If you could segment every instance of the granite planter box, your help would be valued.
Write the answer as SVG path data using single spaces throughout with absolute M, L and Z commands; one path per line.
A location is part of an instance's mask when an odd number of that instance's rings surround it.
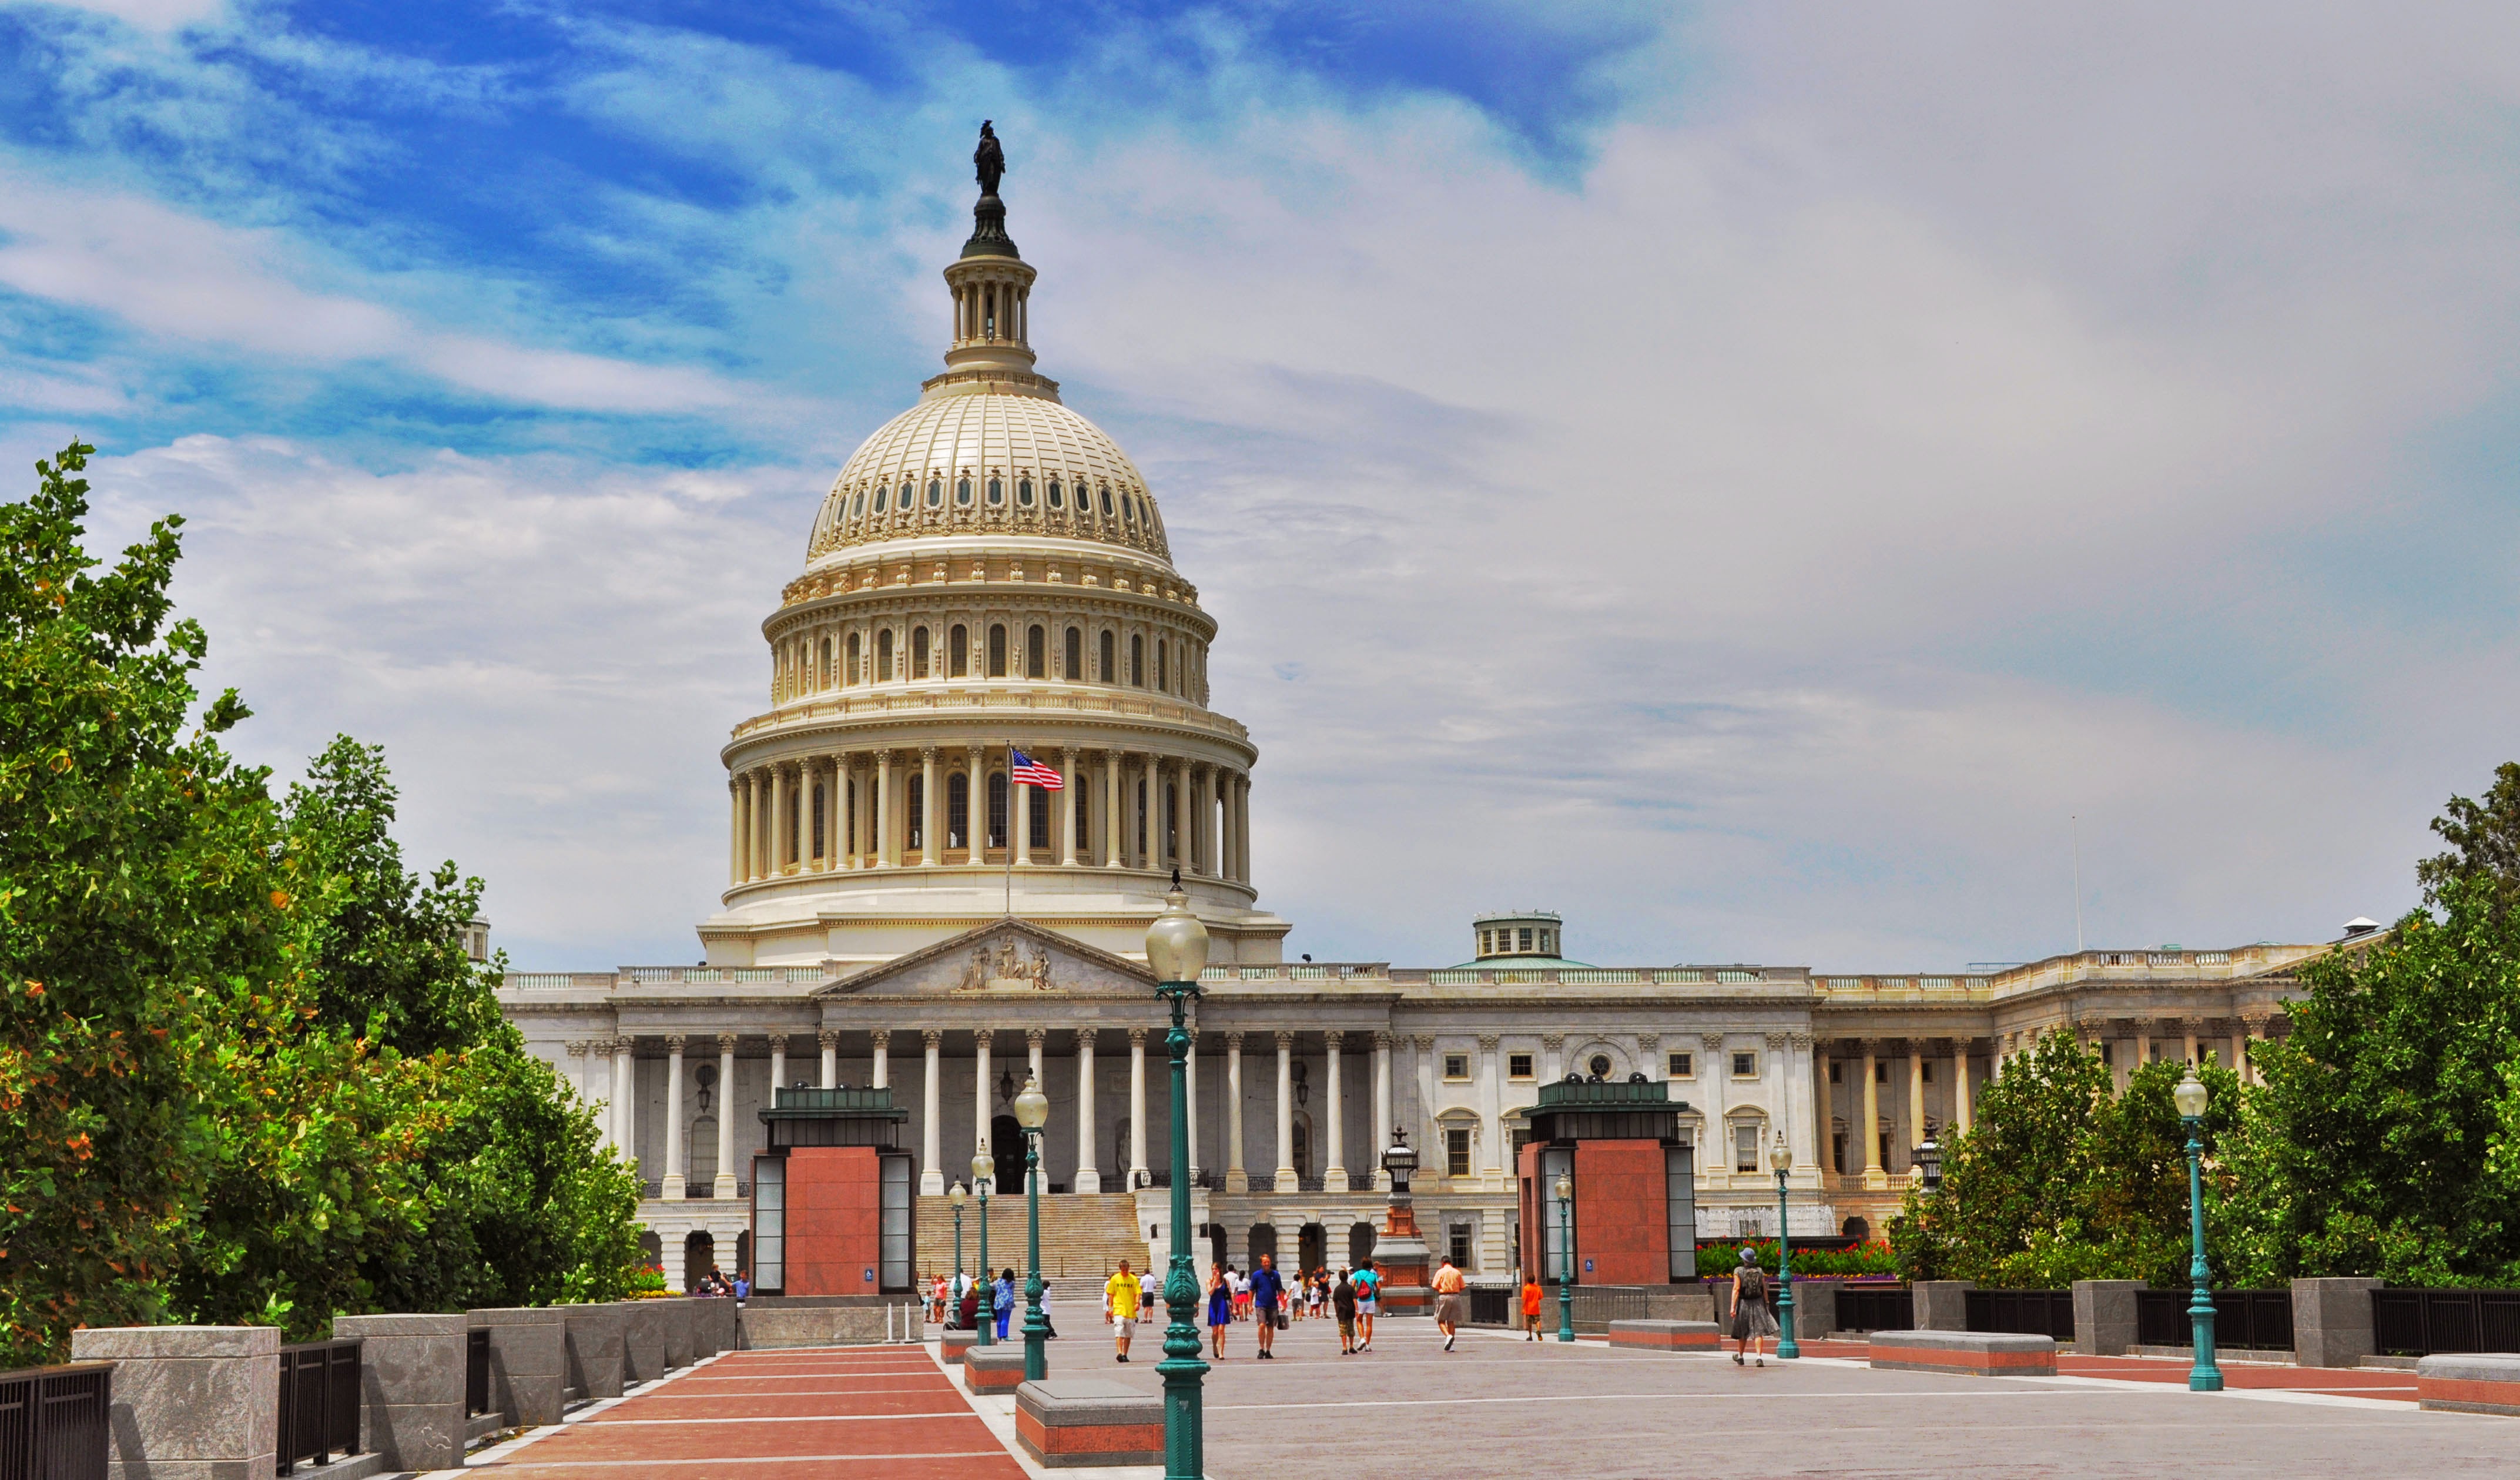
M 467 1313 L 471 1327 L 489 1331 L 490 1403 L 511 1426 L 535 1426 L 560 1422 L 564 1404 L 563 1393 L 567 1386 L 566 1317 L 561 1308 L 481 1308 Z
M 1165 1417 L 1161 1395 L 1144 1393 L 1108 1377 L 1072 1377 L 1021 1383 L 1016 1390 L 1015 1425 L 1019 1443 L 1038 1463 L 1049 1468 L 1162 1464 Z
M 1879 1368 L 2003 1376 L 2055 1375 L 2057 1347 L 2050 1336 L 1937 1330 L 1913 1330 L 1898 1332 L 1873 1332 L 1868 1339 L 1870 1366 Z
M 113 1361 L 108 1475 L 112 1480 L 265 1480 L 274 1473 L 278 1446 L 279 1332 L 275 1327 L 156 1326 L 89 1328 L 72 1332 L 72 1361 Z
M 596 1401 L 620 1397 L 627 1364 L 623 1347 L 629 1316 L 619 1303 L 560 1307 L 563 1322 L 567 1383 L 583 1400 Z
M 418 1471 L 461 1466 L 468 1433 L 465 1412 L 467 1315 L 340 1316 L 334 1321 L 335 1337 L 360 1339 L 362 1393 L 367 1448 L 381 1454 L 391 1468 Z
M 1718 1327 L 1711 1322 L 1622 1320 L 1608 1323 L 1608 1341 L 1611 1346 L 1653 1350 L 1674 1351 L 1690 1350 L 1713 1351 L 1720 1349 L 1722 1337 Z

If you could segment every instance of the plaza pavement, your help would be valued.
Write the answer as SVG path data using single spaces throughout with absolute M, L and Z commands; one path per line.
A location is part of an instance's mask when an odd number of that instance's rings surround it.
M 1535 1477 L 1875 1477 L 2389 1476 L 2520 1475 L 2520 1420 L 2417 1411 L 2409 1373 L 2231 1364 L 2232 1392 L 2186 1393 L 2183 1363 L 2067 1357 L 2058 1378 L 1984 1378 L 1869 1370 L 1859 1344 L 1807 1343 L 1805 1360 L 1737 1369 L 1728 1358 L 1639 1352 L 1469 1330 L 1449 1355 L 1428 1321 L 1383 1322 L 1372 1353 L 1342 1358 L 1330 1322 L 1300 1322 L 1279 1336 L 1280 1361 L 1256 1362 L 1252 1325 L 1237 1323 L 1205 1385 L 1211 1480 Z M 733 1353 L 478 1457 L 463 1474 L 510 1480 L 799 1480 L 810 1475 L 871 1480 L 999 1480 L 1049 1473 L 1014 1455 L 1011 1398 L 968 1398 L 926 1347 L 895 1346 Z M 1160 1331 L 1142 1326 L 1130 1366 L 1113 1364 L 1104 1327 L 1082 1326 L 1051 1346 L 1053 1375 L 1103 1375 L 1156 1393 Z M 1157 1480 L 1159 1469 L 1087 1471 L 1105 1480 Z

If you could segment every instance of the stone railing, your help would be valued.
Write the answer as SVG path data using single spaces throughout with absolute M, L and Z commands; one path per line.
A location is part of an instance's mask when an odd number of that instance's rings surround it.
M 938 691 L 890 689 L 879 685 L 871 692 L 841 692 L 799 702 L 792 700 L 766 714 L 738 723 L 731 734 L 737 739 L 765 731 L 819 721 L 887 718 L 959 718 L 980 711 L 1027 710 L 1046 715 L 1066 714 L 1152 719 L 1247 742 L 1248 728 L 1228 717 L 1196 705 L 1159 697 L 1140 697 L 1124 691 L 1102 693 L 1049 690 L 1039 692 L 1012 687 Z

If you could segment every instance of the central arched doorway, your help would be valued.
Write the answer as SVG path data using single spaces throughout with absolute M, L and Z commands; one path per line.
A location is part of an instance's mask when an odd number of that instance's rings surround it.
M 995 1192 L 999 1195 L 1021 1195 L 1024 1191 L 1024 1140 L 1018 1123 L 1012 1115 L 998 1115 L 990 1123 L 990 1152 L 995 1164 Z
M 1297 1272 L 1306 1273 L 1322 1268 L 1327 1261 L 1327 1233 L 1322 1224 L 1306 1223 L 1299 1229 Z

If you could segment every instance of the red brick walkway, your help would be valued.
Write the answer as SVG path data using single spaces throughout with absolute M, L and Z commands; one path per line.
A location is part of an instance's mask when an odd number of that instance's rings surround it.
M 663 1480 L 789 1480 L 844 1473 L 867 1480 L 1020 1480 L 1024 1473 L 922 1347 L 887 1346 L 731 1353 L 577 1422 L 550 1429 L 503 1457 L 467 1469 L 505 1480 L 621 1480 L 652 1475 Z

